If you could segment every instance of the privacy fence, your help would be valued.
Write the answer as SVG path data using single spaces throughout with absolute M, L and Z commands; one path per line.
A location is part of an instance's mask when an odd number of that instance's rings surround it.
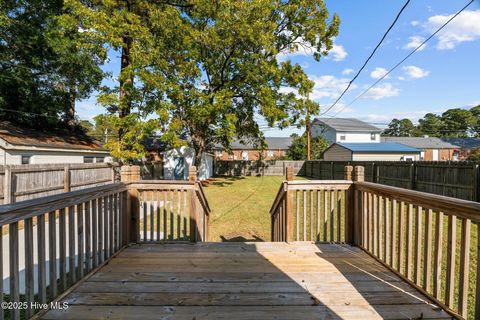
M 257 160 L 220 160 L 214 162 L 214 175 L 217 176 L 284 176 L 286 167 L 292 166 L 295 175 L 304 175 L 304 161 Z
M 462 199 L 474 201 L 480 201 L 480 171 L 478 162 L 372 162 L 350 161 L 316 161 L 306 161 L 304 168 L 304 176 L 315 179 L 326 180 L 335 180 L 342 179 L 344 174 L 344 169 L 345 165 L 362 166 L 365 168 L 365 181 L 436 194 Z

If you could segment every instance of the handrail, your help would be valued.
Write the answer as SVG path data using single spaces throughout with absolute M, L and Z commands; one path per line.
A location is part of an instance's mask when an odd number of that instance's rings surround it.
M 211 211 L 208 201 L 204 192 L 203 186 L 202 185 L 200 181 L 196 181 L 195 184 L 197 187 L 197 194 L 199 197 L 205 210 L 206 215 L 209 215 Z
M 387 196 L 392 199 L 400 201 L 413 202 L 418 206 L 426 207 L 430 209 L 444 212 L 446 214 L 453 214 L 459 217 L 472 220 L 472 222 L 480 223 L 480 203 L 471 201 L 422 192 L 412 190 L 389 186 L 368 182 L 355 182 L 356 189 L 360 191 L 373 192 L 380 196 Z
M 269 211 L 271 215 L 275 214 L 275 209 L 277 208 L 278 204 L 281 200 L 283 196 L 286 192 L 286 190 L 288 186 L 288 181 L 283 181 L 281 185 L 280 186 L 279 190 Z

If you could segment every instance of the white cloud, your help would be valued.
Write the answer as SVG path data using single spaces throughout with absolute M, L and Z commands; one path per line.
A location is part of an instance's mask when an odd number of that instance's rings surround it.
M 401 81 L 405 80 L 405 77 L 401 76 L 400 75 L 397 79 Z
M 410 78 L 417 79 L 425 77 L 429 75 L 430 71 L 425 70 L 419 67 L 411 65 L 412 66 L 405 66 L 402 68 L 405 72 Z
M 346 70 L 345 68 L 342 72 L 342 75 L 349 75 L 355 72 L 353 71 L 355 70 L 348 68 Z
M 291 57 L 296 56 L 313 56 L 315 50 L 307 43 L 302 40 L 304 39 L 299 39 L 297 46 L 297 51 L 293 52 L 283 52 L 277 55 L 277 57 L 281 62 Z M 325 59 L 331 59 L 334 61 L 343 61 L 348 55 L 348 54 L 343 46 L 338 44 L 334 43 L 329 51 L 327 56 L 325 56 Z
M 330 49 L 327 57 L 326 55 L 326 59 L 329 59 L 330 57 L 335 61 L 344 61 L 348 54 L 345 49 L 342 45 L 334 44 L 333 45 L 331 51 Z
M 370 74 L 370 75 L 373 79 L 377 79 L 381 78 L 387 74 L 387 69 L 379 67 L 376 67 Z M 388 77 L 389 76 L 385 77 L 388 78 Z
M 425 39 L 424 37 L 418 36 L 411 36 L 413 37 L 409 37 L 409 42 L 402 48 L 405 49 L 414 49 L 420 46 Z M 424 44 L 417 50 L 420 51 L 421 51 L 425 49 L 426 48 L 426 44 Z
M 416 26 L 420 24 L 420 22 L 418 21 L 413 20 L 415 21 L 411 21 L 411 25 L 414 26 Z
M 411 120 L 412 122 L 417 123 L 419 118 L 423 118 L 424 115 L 431 112 L 436 113 L 440 112 L 429 110 L 420 110 L 422 111 L 399 112 L 380 114 L 375 114 L 359 115 L 358 118 L 365 121 L 370 122 L 383 122 L 388 123 L 394 118 L 401 119 L 406 118 Z
M 364 99 L 368 99 L 379 100 L 385 98 L 398 96 L 400 94 L 400 90 L 389 83 L 387 83 L 374 87 L 367 92 L 363 97 Z
M 315 100 L 317 99 L 326 98 L 336 99 L 347 86 L 350 80 L 345 78 L 337 78 L 332 75 L 326 75 L 322 76 L 309 76 L 314 82 L 314 86 L 313 91 L 310 97 Z M 353 84 L 350 88 L 353 89 L 357 87 Z
M 436 48 L 440 50 L 454 49 L 459 44 L 463 42 L 474 41 L 480 39 L 480 9 L 478 10 L 467 10 L 461 13 L 453 20 L 441 31 L 437 35 L 438 42 Z M 454 15 L 436 15 L 429 18 L 423 26 L 428 32 L 434 32 Z

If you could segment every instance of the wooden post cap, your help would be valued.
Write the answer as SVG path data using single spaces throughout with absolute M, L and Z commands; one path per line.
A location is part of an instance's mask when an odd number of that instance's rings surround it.
M 348 165 L 344 167 L 344 180 L 352 181 L 353 179 L 353 166 Z
M 188 180 L 191 181 L 196 181 L 197 179 L 197 170 L 196 166 L 190 166 L 189 169 L 189 176 Z
M 291 166 L 287 166 L 286 169 L 286 180 L 288 181 L 292 181 L 294 180 L 293 171 L 293 167 Z
M 121 180 L 122 182 L 133 181 L 137 181 L 141 180 L 141 170 L 140 166 L 134 165 L 125 165 L 121 167 Z
M 354 171 L 354 181 L 364 182 L 364 167 L 362 166 L 355 166 Z

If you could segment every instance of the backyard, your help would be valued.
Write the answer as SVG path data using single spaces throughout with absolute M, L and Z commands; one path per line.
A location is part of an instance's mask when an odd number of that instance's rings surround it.
M 208 200 L 212 210 L 210 218 L 210 232 L 209 241 L 270 241 L 270 216 L 269 211 L 282 182 L 285 178 L 281 176 L 251 176 L 247 177 L 237 177 L 215 178 L 215 182 L 204 188 Z M 295 177 L 295 179 L 306 179 L 301 177 Z

